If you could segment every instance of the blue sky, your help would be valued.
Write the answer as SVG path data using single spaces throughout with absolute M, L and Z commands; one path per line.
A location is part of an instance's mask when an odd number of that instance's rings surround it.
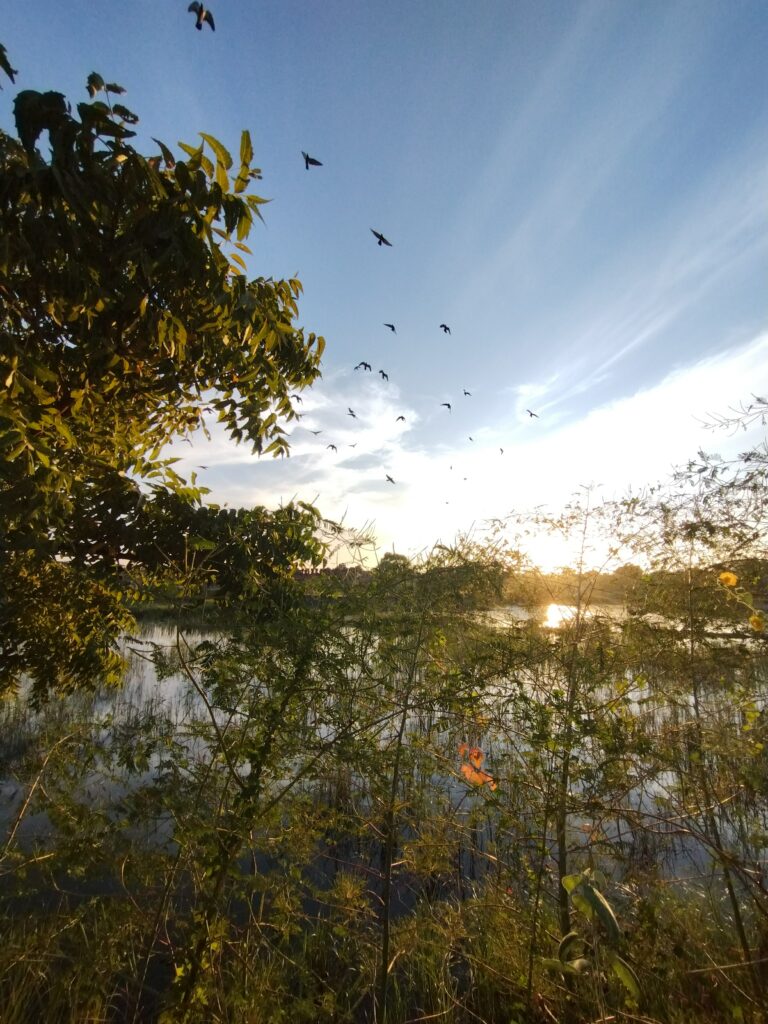
M 304 419 L 292 427 L 293 456 L 275 463 L 230 449 L 219 436 L 184 449 L 185 465 L 206 464 L 199 476 L 219 502 L 272 504 L 298 496 L 353 524 L 373 523 L 383 546 L 410 552 L 512 510 L 544 503 L 556 508 L 578 484 L 598 483 L 610 494 L 657 481 L 698 449 L 743 450 L 746 441 L 704 431 L 698 421 L 768 388 L 768 61 L 768 5 L 762 0 L 603 0 L 596 2 L 525 0 L 323 1 L 211 0 L 217 30 L 196 32 L 185 0 L 115 2 L 27 0 L 5 11 L 2 35 L 22 88 L 56 88 L 78 101 L 91 69 L 127 87 L 126 103 L 141 116 L 141 138 L 193 141 L 204 130 L 235 147 L 242 127 L 251 130 L 268 206 L 251 239 L 253 274 L 300 276 L 305 287 L 299 322 L 327 338 L 323 381 L 303 398 Z M 0 93 L 0 123 L 9 126 L 13 88 Z M 324 167 L 305 171 L 301 149 L 323 161 Z M 383 231 L 394 247 L 378 248 L 369 228 Z M 351 369 L 363 358 L 373 365 L 373 375 Z

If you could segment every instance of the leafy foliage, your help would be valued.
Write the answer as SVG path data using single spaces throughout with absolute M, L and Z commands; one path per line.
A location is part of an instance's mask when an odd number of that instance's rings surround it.
M 23 90 L 13 103 L 18 139 L 0 131 L 0 629 L 4 685 L 17 678 L 16 664 L 48 686 L 55 682 L 34 650 L 32 618 L 14 602 L 24 581 L 31 594 L 43 595 L 53 561 L 67 560 L 67 577 L 81 595 L 96 585 L 122 589 L 114 571 L 118 557 L 144 558 L 153 544 L 148 514 L 138 515 L 141 481 L 155 488 L 155 527 L 175 509 L 179 537 L 198 519 L 227 518 L 194 510 L 203 491 L 179 478 L 163 449 L 173 437 L 186 435 L 215 419 L 235 442 L 245 441 L 261 454 L 286 455 L 289 447 L 281 423 L 296 416 L 291 395 L 317 379 L 324 340 L 295 326 L 300 282 L 247 277 L 243 256 L 250 252 L 245 241 L 265 201 L 249 189 L 259 177 L 248 132 L 243 133 L 237 166 L 221 142 L 204 133 L 198 146 L 180 144 L 186 158 L 178 159 L 160 142 L 160 156 L 145 156 L 131 145 L 137 116 L 114 99 L 124 90 L 93 72 L 86 82 L 91 101 L 78 103 L 74 114 L 61 93 Z M 113 672 L 113 651 L 87 643 L 66 613 L 66 593 L 51 589 L 47 622 L 54 623 L 76 648 L 94 655 L 60 666 L 71 681 Z M 275 543 L 255 553 L 285 567 L 293 557 L 316 557 L 316 547 L 302 548 L 310 510 L 269 517 L 251 513 L 252 532 L 258 518 Z M 1 67 L 13 77 L 3 50 Z M 278 554 L 283 527 L 287 544 Z M 179 499 L 159 496 L 163 487 Z M 110 631 L 96 630 L 105 641 Z

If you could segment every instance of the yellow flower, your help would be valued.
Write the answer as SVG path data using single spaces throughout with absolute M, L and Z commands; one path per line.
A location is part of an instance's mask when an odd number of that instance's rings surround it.
M 721 572 L 718 577 L 719 582 L 725 586 L 730 588 L 735 587 L 738 583 L 738 576 L 734 573 L 729 571 Z
M 751 615 L 748 621 L 752 629 L 758 632 L 762 632 L 765 626 L 765 621 L 762 613 L 756 613 Z

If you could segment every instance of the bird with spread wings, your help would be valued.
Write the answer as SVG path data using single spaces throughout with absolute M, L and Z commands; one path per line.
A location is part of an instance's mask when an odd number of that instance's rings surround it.
M 196 26 L 197 30 L 202 30 L 203 25 L 206 21 L 214 32 L 215 30 L 215 23 L 211 11 L 205 8 L 203 4 L 197 0 L 193 0 L 193 2 L 189 4 L 188 11 L 196 13 Z

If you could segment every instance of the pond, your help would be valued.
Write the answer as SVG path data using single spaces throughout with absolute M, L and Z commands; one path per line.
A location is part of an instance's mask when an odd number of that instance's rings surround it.
M 214 757 L 212 727 L 231 729 L 248 720 L 248 706 L 227 708 L 217 705 L 178 653 L 191 657 L 200 644 L 215 644 L 227 636 L 223 631 L 190 631 L 180 635 L 165 623 L 147 624 L 122 646 L 129 668 L 120 690 L 71 697 L 33 714 L 21 700 L 5 704 L 1 762 L 23 764 L 25 744 L 30 752 L 71 725 L 90 732 L 91 751 L 79 777 L 73 772 L 71 794 L 110 816 L 130 792 L 151 788 L 167 769 L 169 755 L 189 763 L 188 778 Z M 549 700 L 561 701 L 556 677 L 549 668 L 542 683 L 541 670 L 522 670 L 479 695 L 473 733 L 438 706 L 408 710 L 405 733 L 407 745 L 429 745 L 432 761 L 420 763 L 419 785 L 425 810 L 445 806 L 460 832 L 471 827 L 472 839 L 458 854 L 459 875 L 476 877 L 494 861 L 484 858 L 501 842 L 531 851 L 539 809 L 514 802 L 522 823 L 500 835 L 495 809 L 510 797 L 504 788 L 528 763 L 545 780 L 553 771 L 561 752 L 541 747 L 531 726 L 525 724 L 536 705 L 549 715 Z M 665 877 L 706 877 L 712 866 L 712 842 L 695 813 L 688 821 L 670 820 L 669 808 L 681 802 L 682 775 L 669 766 L 627 771 L 619 807 L 615 781 L 608 790 L 598 770 L 600 755 L 584 718 L 584 737 L 571 743 L 571 757 L 581 763 L 569 790 L 568 844 L 618 877 L 629 867 L 653 864 Z M 18 769 L 0 782 L 0 819 L 14 843 L 27 848 L 51 843 L 56 831 L 43 797 L 44 787 Z M 659 737 L 676 722 L 691 720 L 691 698 L 673 707 L 653 697 L 647 677 L 621 675 L 615 682 L 622 692 L 622 711 Z M 136 825 L 133 833 L 160 845 L 173 842 L 174 828 L 170 814 L 157 813 L 149 829 Z M 317 776 L 296 788 L 313 801 L 338 801 L 337 781 Z M 342 784 L 355 795 L 355 813 L 372 813 L 371 787 L 352 770 Z M 527 610 L 511 605 L 483 614 L 483 621 L 497 628 L 529 620 Z M 761 830 L 768 831 L 765 806 L 752 808 L 750 856 L 764 863 L 767 843 L 754 842 Z M 552 631 L 573 620 L 573 606 L 550 604 L 538 620 Z M 725 843 L 742 843 L 745 823 L 723 812 L 720 832 Z M 397 730 L 396 713 L 371 739 L 378 751 L 388 749 Z M 286 760 L 270 782 L 271 787 L 287 786 L 300 757 Z M 358 863 L 373 864 L 382 852 L 376 840 L 358 847 Z M 319 742 L 330 737 L 321 702 L 314 710 Z M 482 758 L 473 768 L 461 751 L 468 739 Z M 591 695 L 594 707 L 607 706 L 615 697 L 607 690 Z M 403 843 L 418 833 L 418 823 L 403 824 Z M 756 706 L 765 706 L 765 685 L 756 689 Z M 596 812 L 584 813 L 579 804 L 605 804 Z

